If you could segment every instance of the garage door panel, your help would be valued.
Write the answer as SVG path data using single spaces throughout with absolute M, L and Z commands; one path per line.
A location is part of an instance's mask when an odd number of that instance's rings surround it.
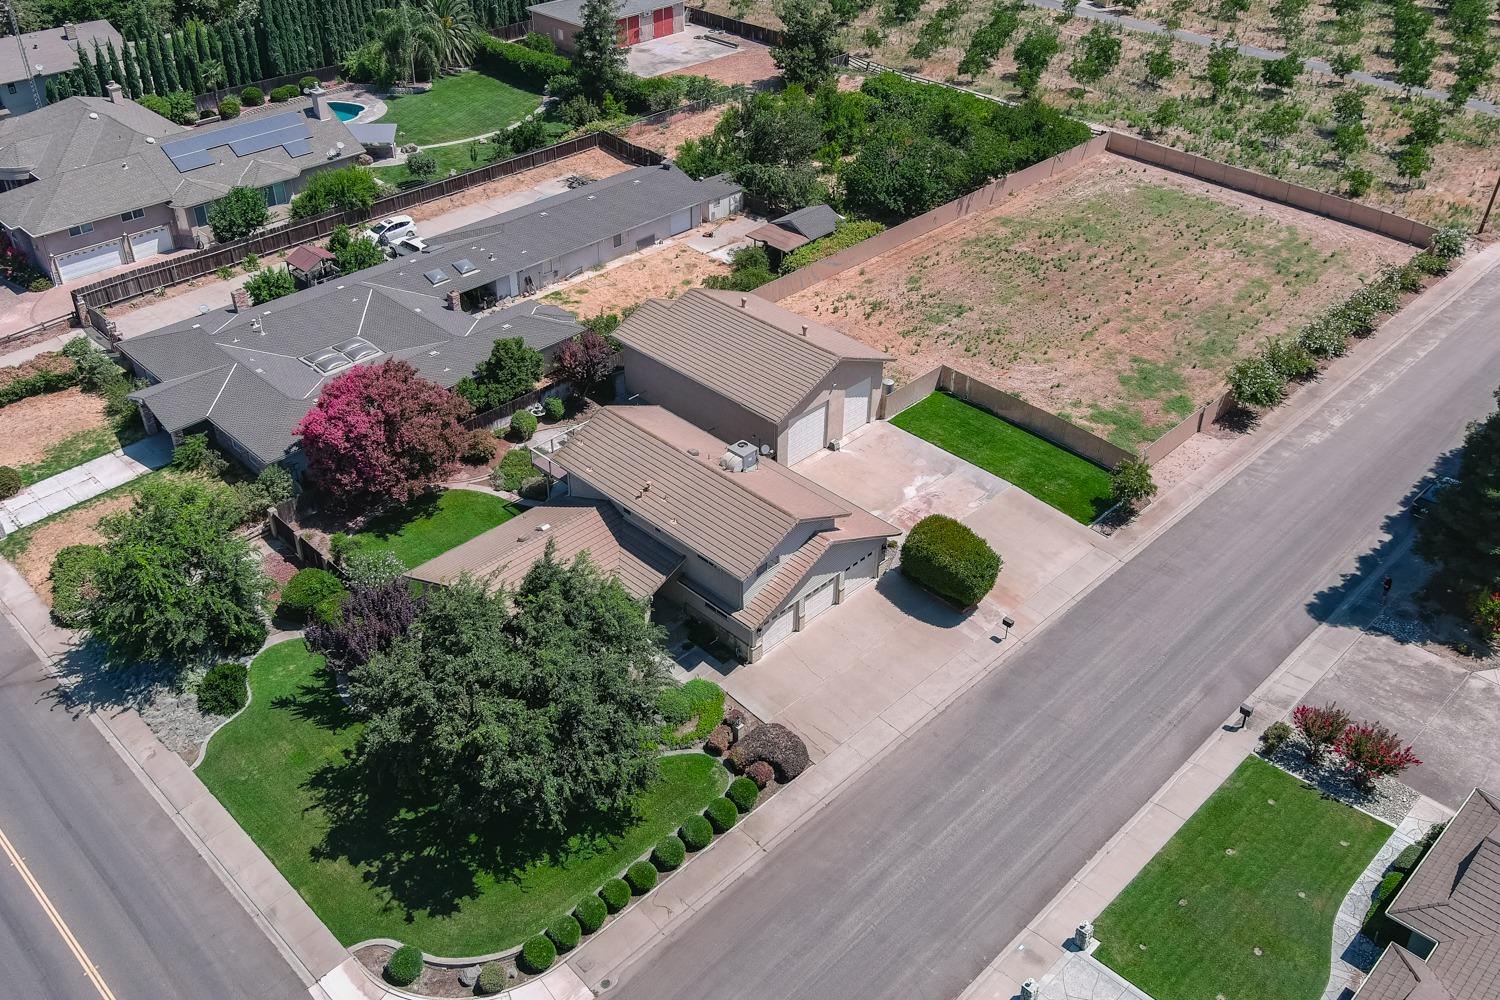
M 169 227 L 162 226 L 130 235 L 132 255 L 137 262 L 154 256 L 169 252 L 175 248 Z
M 846 389 L 844 397 L 842 434 L 846 436 L 866 424 L 869 420 L 872 386 L 872 381 L 868 379 Z
M 879 549 L 870 552 L 852 566 L 845 571 L 845 595 L 850 594 L 875 579 L 879 558 Z
M 804 600 L 803 623 L 804 628 L 819 615 L 833 607 L 836 588 L 834 579 L 830 579 L 822 587 L 808 595 Z
M 691 228 L 691 209 L 686 209 L 672 214 L 669 221 L 669 235 L 676 235 L 686 231 Z
M 810 456 L 826 444 L 827 405 L 826 403 L 804 414 L 795 421 L 789 429 L 786 465 L 793 465 Z
M 81 277 L 116 266 L 124 262 L 122 246 L 119 239 L 111 242 L 58 255 L 56 259 L 59 273 L 64 281 Z
M 795 617 L 793 608 L 788 608 L 768 626 L 762 637 L 762 652 L 766 651 L 787 638 L 792 634 Z

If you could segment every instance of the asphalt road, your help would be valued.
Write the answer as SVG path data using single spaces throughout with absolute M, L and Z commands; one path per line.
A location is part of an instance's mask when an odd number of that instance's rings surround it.
M 54 686 L 37 657 L 5 619 L 0 619 L 0 830 L 117 1000 L 291 1000 L 308 992 L 260 930 L 87 718 L 76 718 L 50 696 Z M 0 857 L 0 996 L 22 1000 L 91 1000 L 102 996 L 10 857 Z
M 1360 556 L 1373 549 L 1385 520 L 1442 453 L 1459 443 L 1466 423 L 1493 409 L 1492 393 L 1500 381 L 1499 270 L 1439 314 L 1143 551 L 833 802 L 636 968 L 608 995 L 625 1000 L 923 1000 L 956 997 L 1194 750 L 1335 606 Z

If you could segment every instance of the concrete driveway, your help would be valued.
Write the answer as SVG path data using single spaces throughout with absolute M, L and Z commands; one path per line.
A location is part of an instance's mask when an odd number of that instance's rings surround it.
M 628 70 L 638 76 L 651 77 L 662 75 L 734 54 L 741 48 L 725 36 L 717 36 L 724 40 L 716 41 L 701 28 L 689 24 L 684 31 L 639 43 L 627 49 L 626 60 Z
M 906 530 L 927 514 L 942 513 L 964 521 L 1000 551 L 1005 563 L 996 587 L 973 614 L 961 615 L 894 572 L 886 573 L 875 587 L 865 587 L 774 648 L 760 662 L 724 670 L 711 662 L 697 664 L 689 673 L 714 680 L 759 717 L 785 723 L 806 738 L 814 759 L 820 759 L 879 720 L 900 733 L 908 730 L 999 655 L 1005 632 L 1000 619 L 1010 614 L 1018 638 L 1073 599 L 1118 561 L 1096 544 L 1096 534 L 1009 483 L 885 422 L 864 427 L 837 452 L 824 452 L 797 465 L 797 471 Z

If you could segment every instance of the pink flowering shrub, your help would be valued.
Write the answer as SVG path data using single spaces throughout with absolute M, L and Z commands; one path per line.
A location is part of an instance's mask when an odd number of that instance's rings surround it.
M 1397 775 L 1410 767 L 1421 763 L 1410 745 L 1403 746 L 1397 734 L 1379 724 L 1362 723 L 1347 727 L 1338 738 L 1335 748 L 1344 759 L 1347 767 L 1361 786 L 1369 789 L 1377 778 Z
M 1320 707 L 1299 705 L 1292 714 L 1293 726 L 1302 738 L 1305 754 L 1310 763 L 1316 763 L 1322 759 L 1327 750 L 1335 744 L 1350 724 L 1350 716 L 1334 703 Z

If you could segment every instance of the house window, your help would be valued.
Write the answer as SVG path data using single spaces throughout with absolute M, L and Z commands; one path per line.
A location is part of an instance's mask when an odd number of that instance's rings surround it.
M 16 84 L 13 82 L 7 84 L 7 92 L 10 94 L 17 94 L 17 89 Z
M 137 208 L 120 216 L 120 220 L 126 223 L 143 218 L 144 214 L 144 209 Z
M 613 246 L 617 248 L 623 246 L 623 234 L 616 234 L 613 238 Z
M 260 190 L 269 207 L 274 207 L 288 203 L 286 188 L 284 182 L 277 182 Z
M 213 203 L 208 203 L 200 205 L 194 206 L 192 210 L 192 215 L 195 227 L 208 226 L 208 215 Z
M 80 225 L 69 228 L 68 232 L 69 236 L 75 237 L 84 235 L 92 232 L 93 228 L 92 223 L 85 223 Z

